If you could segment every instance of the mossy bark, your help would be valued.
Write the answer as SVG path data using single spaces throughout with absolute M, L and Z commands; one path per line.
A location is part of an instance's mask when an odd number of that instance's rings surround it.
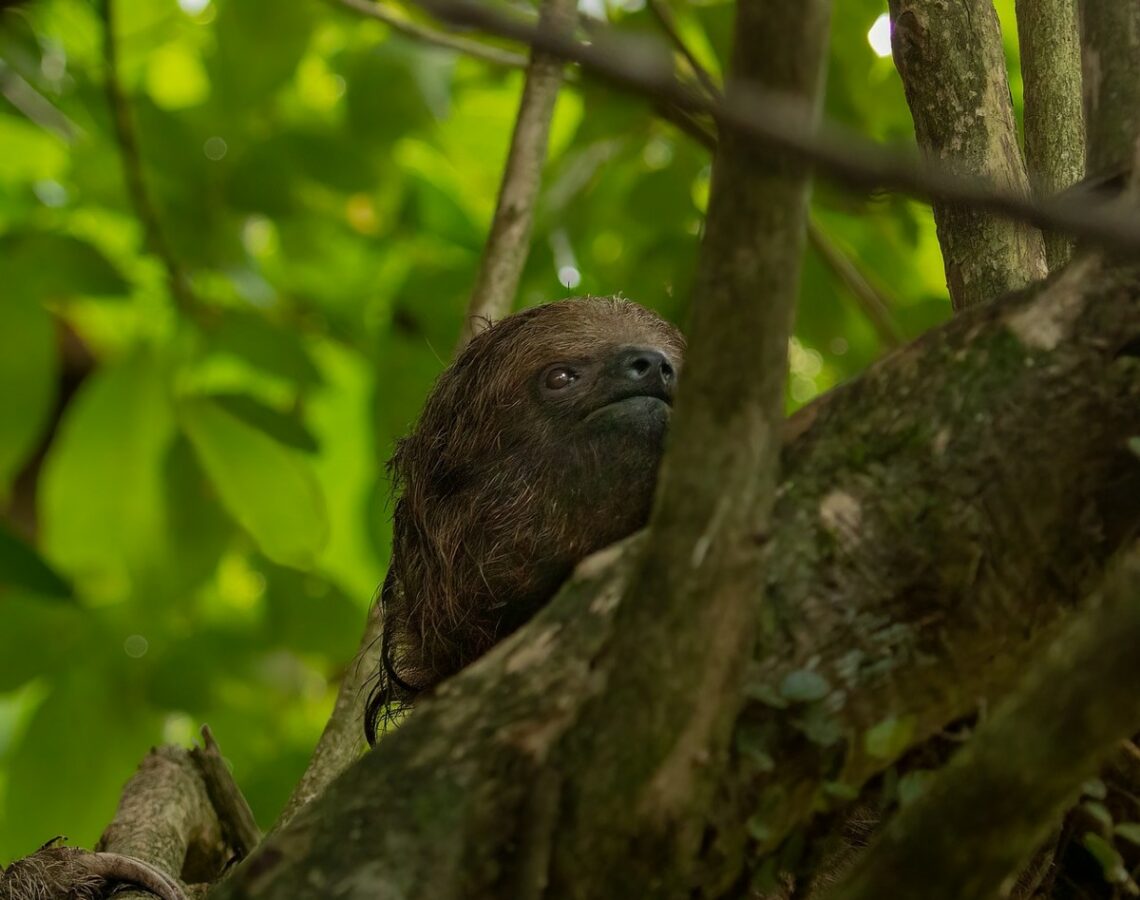
M 1030 183 L 1035 194 L 1040 197 L 1052 196 L 1078 182 L 1085 175 L 1085 133 L 1082 100 L 1081 50 L 1077 22 L 1077 0 L 1017 0 L 1016 10 L 1024 88 L 1025 153 Z M 1044 237 L 1047 260 L 1051 271 L 1063 266 L 1071 257 L 1072 241 L 1065 236 L 1047 232 Z
M 1000 26 L 991 0 L 890 0 L 894 60 L 901 75 L 921 152 L 963 175 L 977 176 L 1013 193 L 1028 195 L 1029 185 L 1015 127 Z M 934 212 L 951 300 L 957 311 L 1030 284 L 1047 273 L 1043 238 L 1037 229 L 964 206 L 935 202 Z
M 355 765 L 215 892 L 217 898 L 512 897 L 629 896 L 626 872 L 638 874 L 638 896 L 744 896 L 750 871 L 814 812 L 844 798 L 915 744 L 1012 689 L 1027 660 L 1098 580 L 1108 558 L 1140 523 L 1140 467 L 1127 442 L 1140 431 L 1140 277 L 1082 258 L 1044 287 L 960 316 L 826 397 L 800 417 L 784 453 L 784 473 L 772 526 L 761 634 L 730 761 L 693 760 L 719 782 L 719 801 L 703 823 L 700 863 L 682 883 L 659 842 L 622 844 L 622 862 L 614 864 L 609 825 L 641 815 L 648 837 L 660 829 L 659 809 L 648 792 L 640 802 L 618 793 L 582 817 L 577 792 L 591 772 L 662 753 L 642 715 L 581 754 L 588 711 L 618 695 L 631 704 L 621 665 L 607 666 L 615 641 L 626 584 L 635 574 L 642 536 L 587 560 L 549 608 L 487 656 L 444 685 L 372 753 Z M 677 620 L 675 641 L 684 645 L 686 623 Z
M 1088 140 L 1088 172 L 1095 177 L 1110 177 L 1132 165 L 1137 153 L 1136 142 L 1140 132 L 1140 4 L 1132 0 L 1083 0 L 1080 10 L 1084 83 L 1084 98 Z

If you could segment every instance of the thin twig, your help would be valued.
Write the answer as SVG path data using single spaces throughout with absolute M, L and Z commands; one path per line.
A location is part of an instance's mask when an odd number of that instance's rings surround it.
M 100 5 L 104 29 L 103 40 L 103 52 L 105 71 L 105 91 L 122 162 L 124 175 L 133 209 L 143 227 L 146 244 L 149 250 L 160 259 L 166 269 L 170 291 L 178 307 L 185 312 L 193 313 L 197 305 L 186 276 L 172 251 L 162 228 L 155 206 L 144 181 L 138 141 L 127 100 L 118 75 L 118 58 L 114 21 L 114 0 L 101 0 Z
M 874 327 L 884 345 L 891 349 L 901 346 L 905 338 L 890 313 L 894 304 L 870 282 L 855 260 L 846 255 L 826 233 L 815 217 L 810 216 L 807 227 L 808 241 L 837 278 L 846 286 L 862 312 Z M 675 106 L 659 103 L 654 105 L 659 115 L 671 122 L 680 130 L 711 151 L 715 153 L 717 136 L 685 111 Z
M 376 602 L 371 607 L 358 650 L 342 679 L 333 710 L 304 773 L 270 832 L 275 832 L 286 825 L 297 812 L 325 790 L 331 782 L 367 750 L 364 727 L 365 705 L 368 681 L 378 665 L 382 623 L 380 602 Z M 372 665 L 365 665 L 365 659 L 372 661 Z
M 522 69 L 527 63 L 527 56 L 512 51 L 498 48 L 426 27 L 401 16 L 371 0 L 330 0 L 336 4 L 381 22 L 405 36 L 433 45 L 445 48 L 497 65 Z
M 470 0 L 417 0 L 418 4 L 445 21 L 532 45 L 566 60 L 574 61 L 626 91 L 674 104 L 691 113 L 711 115 L 754 138 L 795 153 L 837 182 L 859 189 L 889 189 L 920 198 L 967 204 L 1041 227 L 1084 237 L 1125 250 L 1140 251 L 1140 222 L 1133 212 L 1109 204 L 1067 197 L 1032 200 L 1016 193 L 996 188 L 980 179 L 956 174 L 932 160 L 920 161 L 913 152 L 891 149 L 832 124 L 818 124 L 801 102 L 784 94 L 745 84 L 737 84 L 722 103 L 714 103 L 695 93 L 676 78 L 669 57 L 649 51 L 645 44 L 602 33 L 588 45 L 566 35 L 545 31 Z
M 808 222 L 808 237 L 812 247 L 817 251 L 824 262 L 847 288 L 855 299 L 860 309 L 873 326 L 883 344 L 891 350 L 900 346 L 906 339 L 891 314 L 892 303 L 871 283 L 855 261 L 842 251 L 814 217 Z
M 189 753 L 202 775 L 209 796 L 230 845 L 239 859 L 248 856 L 261 840 L 261 834 L 248 803 L 227 767 L 218 745 L 209 727 L 203 724 L 201 731 L 204 746 L 192 748 Z
M 563 61 L 536 49 L 527 68 L 526 79 L 491 227 L 482 255 L 479 269 L 458 343 L 461 349 L 480 328 L 505 316 L 511 311 L 529 249 L 535 207 L 546 157 L 555 104 L 562 84 Z M 575 0 L 543 0 L 538 27 L 570 34 L 576 19 Z
M 667 0 L 649 0 L 649 8 L 672 43 L 685 59 L 695 76 L 712 98 L 721 99 L 721 90 L 716 81 L 700 62 L 682 37 L 676 25 L 676 21 Z

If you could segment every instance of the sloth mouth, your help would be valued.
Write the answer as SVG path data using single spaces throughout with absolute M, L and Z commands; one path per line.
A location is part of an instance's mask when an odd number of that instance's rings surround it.
M 599 416 L 627 411 L 633 414 L 638 407 L 643 408 L 646 413 L 659 410 L 666 413 L 671 412 L 672 398 L 665 390 L 652 390 L 633 393 L 627 393 L 611 398 L 605 403 L 588 414 L 585 418 L 587 422 Z

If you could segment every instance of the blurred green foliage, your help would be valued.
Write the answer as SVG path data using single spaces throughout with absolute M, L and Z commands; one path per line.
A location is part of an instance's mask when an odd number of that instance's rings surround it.
M 104 90 L 101 23 L 90 0 L 32 0 L 0 17 L 0 517 L 0 861 L 23 855 L 58 833 L 89 846 L 111 815 L 122 783 L 151 744 L 188 741 L 209 721 L 263 824 L 270 823 L 303 767 L 331 706 L 336 678 L 350 657 L 388 554 L 390 509 L 384 462 L 453 348 L 490 216 L 520 91 L 521 75 L 416 42 L 317 0 L 117 0 L 122 79 L 139 137 L 143 174 L 174 255 L 190 277 L 196 304 L 179 310 L 129 202 Z M 638 102 L 577 75 L 559 99 L 547 175 L 519 302 L 529 305 L 574 293 L 624 293 L 683 321 L 709 179 L 709 156 Z M 818 222 L 892 299 L 892 314 L 908 336 L 947 316 L 940 257 L 928 210 L 896 197 L 854 197 L 822 184 L 815 199 Z M 788 388 L 793 406 L 859 371 L 882 351 L 872 327 L 831 271 L 809 251 Z M 885 0 L 836 3 L 828 115 L 880 140 L 913 142 L 911 125 L 891 61 L 875 56 L 866 38 Z M 732 20 L 729 2 L 675 3 L 682 32 L 710 69 L 721 71 Z M 653 17 L 629 0 L 608 8 L 621 27 L 653 31 Z

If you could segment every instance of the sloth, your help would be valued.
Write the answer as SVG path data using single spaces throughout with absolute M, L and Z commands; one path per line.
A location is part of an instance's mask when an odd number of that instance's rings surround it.
M 681 332 L 652 311 L 622 298 L 584 298 L 555 302 L 511 315 L 476 335 L 438 379 L 411 434 L 399 442 L 389 465 L 396 500 L 392 560 L 380 597 L 383 619 L 378 678 L 367 704 L 365 731 L 371 743 L 383 718 L 479 657 L 543 608 L 580 559 L 640 529 L 648 520 L 684 349 Z

